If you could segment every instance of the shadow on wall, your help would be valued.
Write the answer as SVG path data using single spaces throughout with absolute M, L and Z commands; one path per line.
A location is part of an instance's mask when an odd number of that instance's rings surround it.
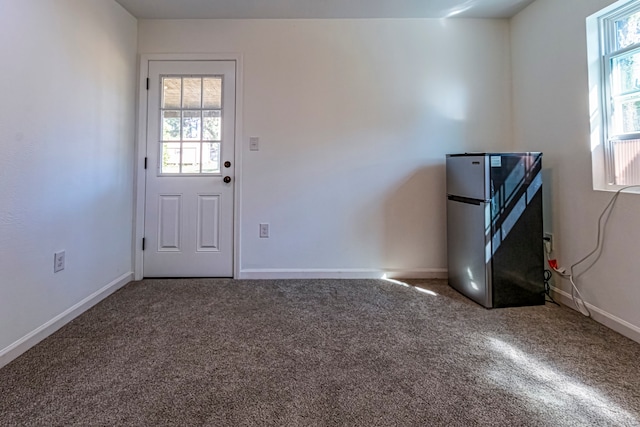
M 387 193 L 383 203 L 384 211 L 384 228 L 383 255 L 387 264 L 383 267 L 390 270 L 422 272 L 427 269 L 439 269 L 446 268 L 446 210 L 445 167 L 443 158 L 441 162 L 425 166 L 413 171 Z

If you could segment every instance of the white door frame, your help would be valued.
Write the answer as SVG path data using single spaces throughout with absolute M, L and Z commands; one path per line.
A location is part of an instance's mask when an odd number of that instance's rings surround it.
M 135 198 L 133 254 L 134 254 L 134 280 L 141 280 L 143 276 L 143 261 L 142 240 L 144 236 L 146 174 L 144 167 L 146 152 L 147 114 L 147 82 L 149 61 L 184 61 L 213 60 L 234 61 L 236 65 L 235 139 L 234 144 L 234 156 L 235 166 L 234 187 L 233 240 L 233 274 L 234 278 L 239 278 L 241 246 L 240 232 L 241 204 L 241 187 L 242 175 L 241 171 L 243 144 L 244 139 L 242 133 L 242 102 L 243 98 L 242 85 L 242 54 L 143 54 L 140 55 L 137 127 L 137 136 L 135 144 L 136 153 L 135 157 L 136 161 L 134 170 L 135 178 L 134 198 Z

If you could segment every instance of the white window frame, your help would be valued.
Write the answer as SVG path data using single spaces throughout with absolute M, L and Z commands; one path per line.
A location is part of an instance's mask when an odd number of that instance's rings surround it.
M 621 134 L 614 132 L 613 125 L 613 119 L 614 115 L 611 91 L 611 59 L 636 50 L 640 52 L 640 43 L 635 44 L 615 51 L 615 21 L 620 18 L 640 11 L 640 0 L 620 0 L 588 17 L 586 21 L 587 35 L 587 45 L 589 84 L 589 97 L 591 132 L 591 141 L 593 176 L 593 186 L 595 190 L 610 191 L 617 191 L 625 186 L 614 184 L 614 161 L 612 145 L 612 141 L 640 139 L 640 132 Z M 629 189 L 635 192 L 640 192 L 640 190 Z

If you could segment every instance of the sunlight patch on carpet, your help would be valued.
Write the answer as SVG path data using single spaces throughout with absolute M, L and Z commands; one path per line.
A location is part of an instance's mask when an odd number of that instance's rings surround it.
M 381 278 L 381 280 L 398 285 L 409 288 L 412 288 L 421 293 L 433 296 L 437 296 L 438 294 L 437 293 L 430 290 L 411 285 L 401 281 L 394 279 L 389 278 L 385 272 Z
M 519 395 L 534 404 L 532 408 L 539 408 L 542 402 L 547 408 L 562 411 L 569 411 L 577 421 L 581 421 L 587 425 L 596 417 L 601 416 L 608 418 L 616 425 L 637 425 L 639 420 L 631 414 L 613 403 L 597 390 L 581 383 L 572 378 L 553 369 L 544 363 L 537 360 L 521 350 L 497 338 L 489 338 L 489 348 L 503 357 L 505 360 L 496 360 L 496 368 L 488 373 L 489 378 L 498 383 L 505 391 Z M 508 370 L 500 368 L 504 362 L 511 365 L 515 364 L 516 370 Z M 511 372 L 508 376 L 504 372 Z

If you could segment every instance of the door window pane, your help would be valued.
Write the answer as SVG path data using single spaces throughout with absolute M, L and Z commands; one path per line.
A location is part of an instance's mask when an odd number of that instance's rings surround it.
M 181 103 L 181 78 L 163 78 L 163 82 L 162 109 L 180 109 Z
M 220 173 L 220 143 L 216 142 L 209 143 L 202 143 L 202 173 Z
M 161 155 L 162 155 L 162 162 L 161 173 L 165 174 L 168 173 L 180 173 L 180 153 L 181 155 L 180 143 L 163 143 Z
M 221 110 L 204 110 L 203 113 L 203 141 L 221 141 Z
M 212 109 L 220 109 L 222 105 L 222 77 L 216 77 L 212 78 L 203 78 L 203 88 L 204 92 L 203 101 L 203 108 Z
M 201 140 L 201 124 L 200 111 L 183 111 L 183 140 L 188 141 Z
M 183 143 L 182 150 L 182 167 L 181 172 L 186 174 L 193 173 L 200 173 L 200 167 L 201 143 Z
M 180 123 L 180 111 L 170 110 L 162 111 L 162 141 L 180 141 L 180 132 L 181 128 Z
M 183 78 L 183 96 L 182 109 L 188 109 L 201 108 L 202 105 L 201 100 L 201 96 L 202 78 Z

